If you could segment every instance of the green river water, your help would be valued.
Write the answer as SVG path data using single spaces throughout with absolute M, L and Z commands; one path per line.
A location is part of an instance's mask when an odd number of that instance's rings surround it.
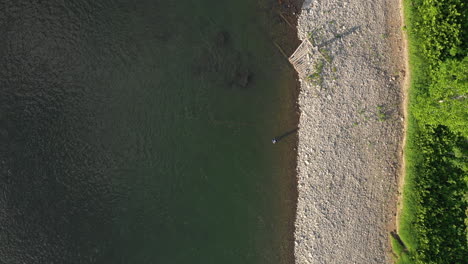
M 1 170 L 0 231 L 0 263 L 102 263 L 143 264 L 214 263 L 257 264 L 292 263 L 296 183 L 295 175 L 296 135 L 291 135 L 273 145 L 271 139 L 297 127 L 296 101 L 297 85 L 295 74 L 273 42 L 290 54 L 295 44 L 295 33 L 276 13 L 280 11 L 277 0 L 226 0 L 180 1 L 162 0 L 48 1 L 2 1 L 0 5 L 2 39 L 0 81 L 2 85 L 0 123 Z

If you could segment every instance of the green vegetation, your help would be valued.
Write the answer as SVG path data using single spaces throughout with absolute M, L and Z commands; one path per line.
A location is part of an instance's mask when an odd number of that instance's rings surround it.
M 316 44 L 316 43 L 315 39 L 314 34 L 313 32 L 309 32 L 308 35 L 308 39 L 311 44 L 315 46 Z
M 319 48 L 319 51 L 325 60 L 329 63 L 333 62 L 332 61 L 332 58 L 330 54 L 330 51 L 324 48 Z
M 406 247 L 400 237 L 395 232 L 391 232 L 391 243 L 395 256 L 398 256 L 399 258 L 399 263 L 404 264 L 408 263 L 412 263 L 409 257 L 407 248 Z
M 468 137 L 468 126 L 467 122 L 468 118 L 468 56 L 461 60 L 451 59 L 447 59 L 439 65 L 438 69 L 432 72 L 433 78 L 426 93 L 419 96 L 416 101 L 417 109 L 414 113 L 418 119 L 424 119 L 428 124 L 435 125 L 443 125 L 449 127 L 451 131 L 459 133 L 465 137 Z
M 400 217 L 400 226 L 398 232 L 403 244 L 392 237 L 392 243 L 398 263 L 465 263 L 468 258 L 468 219 L 467 215 L 468 195 L 468 54 L 468 15 L 466 11 L 466 2 L 462 0 L 405 0 L 406 33 L 408 33 L 411 80 L 409 95 L 409 115 L 406 151 L 406 169 L 405 184 L 403 188 L 403 206 Z
M 322 75 L 324 67 L 324 61 L 322 60 L 318 60 L 315 65 L 314 68 L 314 73 L 313 73 L 307 77 L 308 81 L 314 84 L 314 85 L 321 86 L 323 82 L 323 77 Z
M 387 116 L 384 110 L 383 111 L 383 106 L 377 106 L 377 117 L 379 121 L 383 121 L 387 120 L 388 117 Z
M 382 122 L 388 120 L 389 120 L 390 116 L 389 112 L 386 106 L 384 105 L 377 105 L 375 111 L 366 110 L 365 108 L 360 109 L 358 112 L 362 121 L 362 117 L 365 121 L 374 120 L 380 121 Z
M 324 59 L 319 59 L 315 64 L 313 73 L 307 76 L 307 80 L 311 83 L 317 86 L 322 86 L 324 80 L 323 75 L 325 63 L 331 68 L 332 72 L 336 72 L 337 68 L 336 67 L 332 67 L 332 63 L 333 59 L 331 55 L 329 50 L 325 48 L 318 48 L 318 52 L 322 57 Z M 316 31 L 314 32 L 308 32 L 308 39 L 310 43 L 314 46 L 318 45 L 317 42 L 317 36 Z M 337 77 L 333 77 L 334 80 Z

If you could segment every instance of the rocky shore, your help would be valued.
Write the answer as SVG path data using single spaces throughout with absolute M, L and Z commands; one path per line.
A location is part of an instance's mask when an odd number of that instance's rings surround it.
M 394 230 L 399 176 L 401 167 L 402 143 L 404 123 L 402 86 L 405 78 L 400 1 L 380 0 L 371 1 L 361 0 L 305 0 L 298 22 L 298 35 L 301 40 L 309 39 L 314 48 L 311 52 L 320 52 L 319 59 L 310 62 L 310 74 L 301 78 L 301 91 L 299 97 L 300 116 L 298 152 L 298 199 L 295 226 L 295 263 L 389 263 L 392 259 L 389 238 L 390 231 Z

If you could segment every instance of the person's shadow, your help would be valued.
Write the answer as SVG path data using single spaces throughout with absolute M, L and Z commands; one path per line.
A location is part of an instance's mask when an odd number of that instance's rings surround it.
M 360 30 L 361 26 L 354 26 L 346 31 L 338 34 L 335 34 L 335 37 L 317 44 L 317 47 L 320 48 L 324 47 L 334 42 L 339 39 L 343 38 L 351 34 Z
M 300 128 L 296 128 L 283 134 L 272 139 L 272 143 L 275 144 L 281 140 L 282 139 L 296 132 Z

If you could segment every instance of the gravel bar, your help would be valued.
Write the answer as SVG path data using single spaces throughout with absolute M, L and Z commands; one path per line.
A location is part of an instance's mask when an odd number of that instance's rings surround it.
M 301 40 L 310 39 L 320 52 L 321 59 L 310 64 L 320 77 L 302 78 L 299 99 L 300 112 L 298 154 L 298 199 L 295 226 L 295 263 L 392 263 L 389 235 L 395 228 L 399 176 L 401 169 L 402 143 L 404 126 L 403 104 L 404 94 L 402 89 L 406 71 L 404 63 L 401 6 L 399 1 L 369 0 L 305 0 L 298 21 L 298 35 Z

